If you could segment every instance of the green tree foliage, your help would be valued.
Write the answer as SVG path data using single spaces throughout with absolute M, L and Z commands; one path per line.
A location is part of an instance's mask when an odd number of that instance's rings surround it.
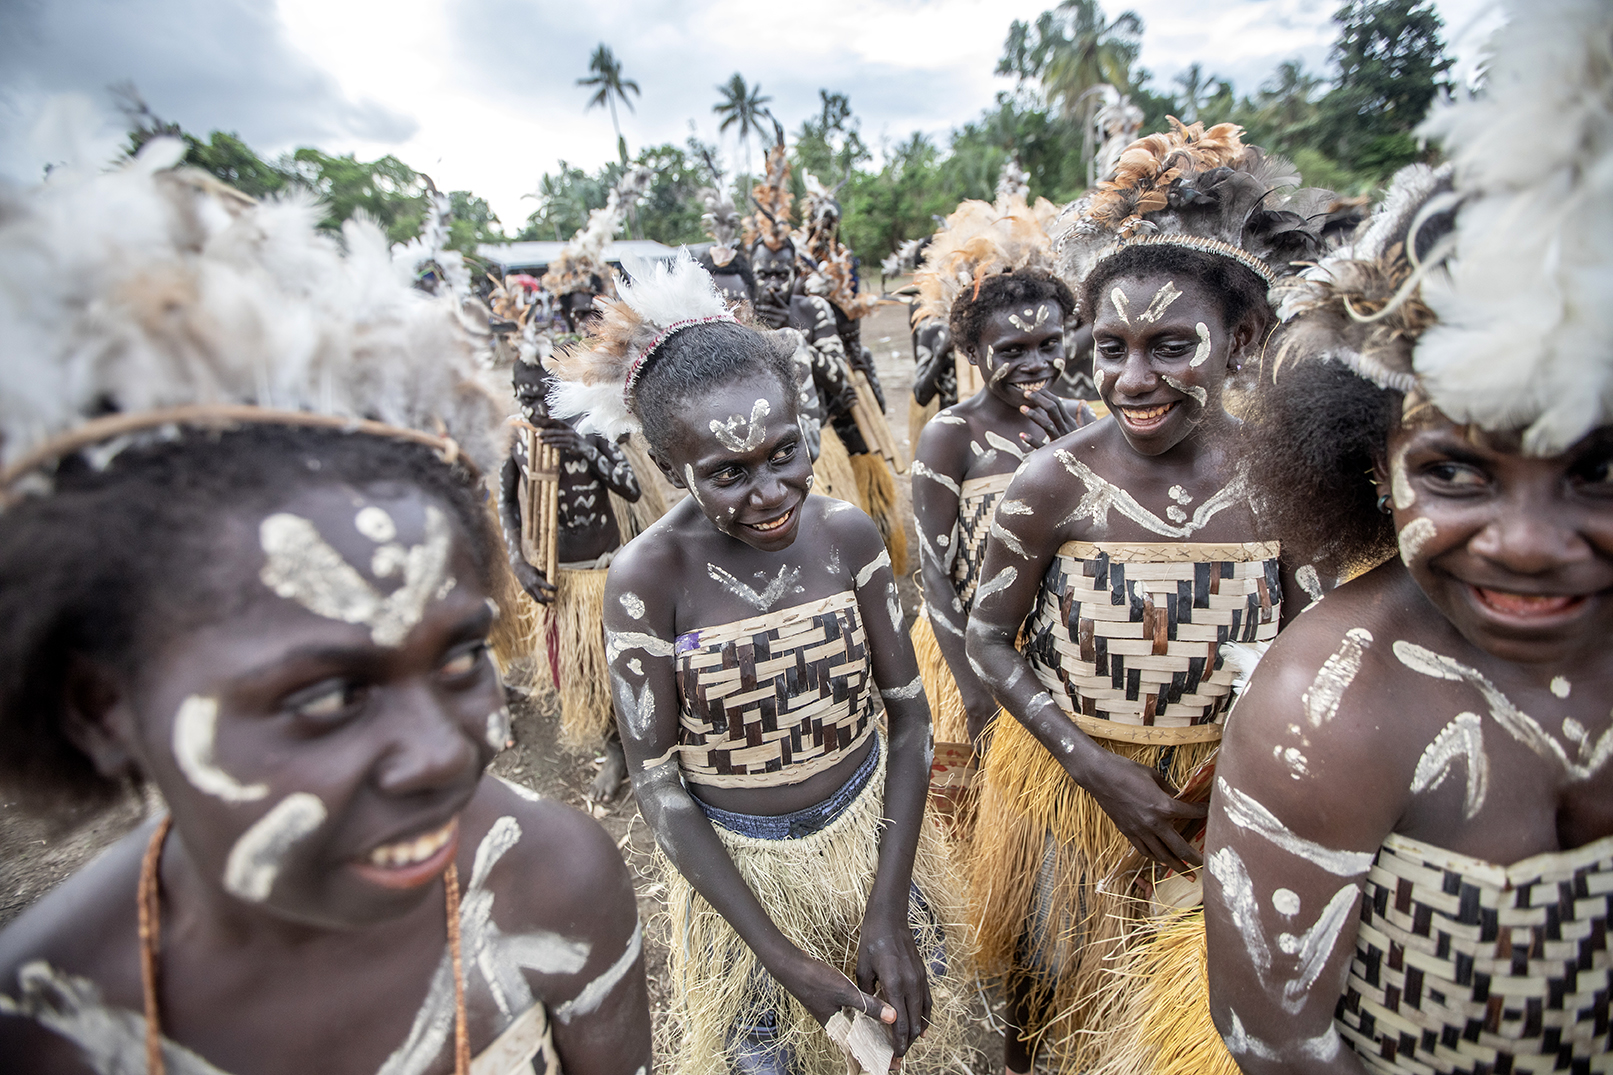
M 313 148 L 303 147 L 290 154 L 289 163 L 298 181 L 318 194 L 326 210 L 321 226 L 335 229 L 361 210 L 383 227 L 392 243 L 405 242 L 419 234 L 426 207 L 424 177 L 390 154 L 371 162 L 358 161 L 356 155 L 332 156 Z
M 507 241 L 499 219 L 485 200 L 469 191 L 457 190 L 450 192 L 449 248 L 473 255 L 480 243 L 501 243 Z
M 654 176 L 643 203 L 636 210 L 643 237 L 672 245 L 703 241 L 700 219 L 703 209 L 698 192 L 709 181 L 698 158 L 698 146 L 682 147 L 666 144 L 643 149 L 631 163 L 649 168 Z M 559 174 L 542 176 L 536 196 L 539 205 L 516 238 L 523 240 L 567 240 L 586 224 L 590 211 L 605 206 L 610 191 L 624 172 L 621 164 L 611 161 L 592 175 L 562 161 Z

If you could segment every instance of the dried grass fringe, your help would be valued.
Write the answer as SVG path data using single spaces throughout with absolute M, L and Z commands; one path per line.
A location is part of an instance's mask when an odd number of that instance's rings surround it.
M 665 859 L 658 856 L 667 892 L 666 938 L 673 998 L 669 1039 L 676 1043 L 671 1068 L 682 1075 L 727 1075 L 734 1067 L 725 1047 L 732 1026 L 770 1009 L 779 1012 L 779 1041 L 794 1053 L 794 1075 L 845 1075 L 844 1057 L 804 1006 L 769 977 L 744 941 Z M 780 930 L 794 944 L 855 978 L 858 932 L 878 865 L 885 774 L 884 743 L 878 768 L 859 797 L 824 830 L 802 838 L 776 841 L 750 838 L 715 829 L 741 875 Z M 947 975 L 930 978 L 934 1022 L 908 1055 L 905 1071 L 968 1073 L 972 1057 L 964 1026 L 973 1002 L 963 905 L 942 833 L 928 818 L 922 827 L 912 875 L 935 919 L 910 902 L 909 921 L 922 939 L 921 952 L 933 945 L 939 924 L 946 943 Z
M 869 452 L 852 456 L 850 462 L 865 511 L 874 521 L 890 555 L 893 573 L 899 577 L 908 571 L 907 541 L 894 474 L 884 457 Z
M 935 742 L 969 744 L 966 713 L 955 679 L 940 648 L 926 610 L 921 607 L 910 630 L 910 636 L 931 713 Z
M 908 422 L 909 433 L 908 452 L 910 458 L 916 458 L 918 442 L 925 426 L 940 410 L 940 396 L 933 396 L 929 404 L 921 406 L 909 395 Z
M 550 607 L 542 631 L 547 632 L 549 616 L 553 618 L 558 637 L 559 690 L 561 703 L 560 740 L 565 747 L 578 752 L 601 749 L 613 725 L 614 717 L 603 631 L 604 595 L 608 569 L 575 569 L 559 568 L 555 601 Z
M 548 674 L 543 642 L 543 610 L 521 587 L 510 567 L 501 525 L 496 516 L 497 494 L 489 498 L 488 509 L 493 533 L 500 537 L 492 566 L 493 598 L 500 612 L 490 633 L 489 642 L 494 659 L 505 682 L 527 687 Z
M 1104 987 L 1099 1020 L 1097 1050 L 1103 1058 L 1090 1075 L 1239 1075 L 1239 1069 L 1211 1020 L 1208 992 L 1205 922 L 1202 907 L 1168 915 L 1140 926 L 1134 936 L 1126 938 L 1124 957 Z
M 630 502 L 612 492 L 609 497 L 618 526 L 621 542 L 625 544 L 650 527 L 687 493 L 671 483 L 649 455 L 642 433 L 635 432 L 617 444 L 627 458 L 641 489 L 640 499 Z
M 824 425 L 820 431 L 820 455 L 813 465 L 814 483 L 814 492 L 850 503 L 861 509 L 865 508 L 858 486 L 857 476 L 852 468 L 851 459 L 842 441 L 831 425 Z
M 970 864 L 970 911 L 982 972 L 1012 985 L 1027 983 L 1046 1018 L 1026 1031 L 1043 1042 L 1052 1070 L 1071 1072 L 1092 1069 L 1102 1060 L 1102 1036 L 1081 1032 L 1096 1029 L 1107 976 L 1125 953 L 1124 938 L 1135 931 L 1136 911 L 1125 896 L 1098 892 L 1095 887 L 1131 848 L 1099 805 L 1012 714 L 999 713 L 979 784 L 980 796 Z M 1176 746 L 1166 776 L 1177 787 L 1220 746 L 1215 742 Z M 1097 740 L 1107 750 L 1150 767 L 1158 767 L 1166 747 Z M 1025 944 L 1033 913 L 1050 927 L 1029 953 Z M 1051 885 L 1039 885 L 1045 867 L 1051 871 Z M 1048 895 L 1039 906 L 1038 888 Z

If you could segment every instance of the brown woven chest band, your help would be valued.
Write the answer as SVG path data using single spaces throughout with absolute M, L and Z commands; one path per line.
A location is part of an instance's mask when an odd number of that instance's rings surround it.
M 1026 627 L 1025 654 L 1038 678 L 1068 714 L 1085 718 L 1081 726 L 1097 737 L 1138 743 L 1207 742 L 1220 735 L 1202 729 L 1217 723 L 1231 701 L 1233 670 L 1225 666 L 1219 649 L 1226 642 L 1267 642 L 1276 636 L 1282 606 L 1276 542 L 1236 544 L 1070 542 L 1062 546 L 1047 571 Z
M 1366 880 L 1355 957 L 1334 1021 L 1341 1034 L 1373 1071 L 1463 1073 L 1605 1072 L 1613 1069 L 1609 1003 L 1613 982 L 1606 929 L 1613 895 L 1613 836 L 1569 852 L 1538 855 L 1504 868 L 1393 834 L 1381 848 Z
M 847 752 L 860 746 L 872 732 L 873 703 L 866 641 L 854 592 L 849 592 L 749 619 L 679 635 L 675 649 L 677 683 L 682 704 L 679 751 L 682 770 L 690 782 L 716 786 L 757 787 L 795 784 L 838 763 Z

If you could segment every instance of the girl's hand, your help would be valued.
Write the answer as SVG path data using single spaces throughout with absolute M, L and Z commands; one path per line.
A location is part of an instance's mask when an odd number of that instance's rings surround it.
M 1137 851 L 1180 872 L 1202 865 L 1202 858 L 1176 828 L 1179 823 L 1208 816 L 1208 804 L 1186 803 L 1175 798 L 1166 780 L 1156 770 L 1106 752 L 1107 759 L 1101 771 L 1076 778 L 1093 796 Z
M 861 990 L 839 970 L 798 950 L 795 957 L 786 967 L 768 969 L 784 988 L 805 1006 L 821 1026 L 843 1008 L 858 1010 L 886 1024 L 895 1024 L 898 1018 L 897 1010 L 877 997 Z
M 544 574 L 520 556 L 511 556 L 512 570 L 518 582 L 529 596 L 539 604 L 547 605 L 553 601 L 556 589 L 547 579 Z
M 898 1057 L 903 1056 L 929 1025 L 933 1005 L 927 971 L 906 918 L 907 900 L 902 899 L 899 911 L 870 908 L 860 931 L 857 971 L 858 985 L 867 994 L 879 989 L 889 1000 L 895 1016 L 891 1042 Z

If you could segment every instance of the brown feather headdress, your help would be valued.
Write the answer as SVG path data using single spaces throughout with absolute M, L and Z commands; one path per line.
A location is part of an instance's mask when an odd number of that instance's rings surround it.
M 866 316 L 878 303 L 878 297 L 857 290 L 852 253 L 839 239 L 841 211 L 834 192 L 827 189 L 809 172 L 806 178 L 806 192 L 799 201 L 803 225 L 791 236 L 796 251 L 814 266 L 805 279 L 805 291 L 825 297 L 853 320 Z
M 781 250 L 791 239 L 791 197 L 789 187 L 790 167 L 781 131 L 777 143 L 768 153 L 765 177 L 754 185 L 752 194 L 755 212 L 745 217 L 743 241 L 748 251 L 759 241 L 771 251 Z
M 1032 208 L 1017 193 L 996 204 L 967 199 L 949 216 L 925 252 L 924 262 L 913 277 L 920 294 L 912 314 L 913 323 L 932 318 L 947 320 L 958 297 L 966 291 L 977 292 L 982 281 L 989 275 L 1027 269 L 1054 270 L 1054 256 L 1046 225 L 1056 212 L 1048 200 L 1039 198 Z

